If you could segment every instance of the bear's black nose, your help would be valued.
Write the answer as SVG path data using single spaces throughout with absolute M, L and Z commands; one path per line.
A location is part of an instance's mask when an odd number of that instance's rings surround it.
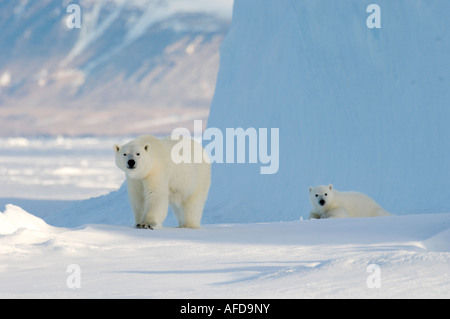
M 319 202 L 319 203 L 322 207 L 325 203 L 325 200 L 321 199 Z
M 135 160 L 131 159 L 129 161 L 128 159 L 127 165 L 128 163 L 128 168 L 133 169 L 136 163 L 135 164 Z

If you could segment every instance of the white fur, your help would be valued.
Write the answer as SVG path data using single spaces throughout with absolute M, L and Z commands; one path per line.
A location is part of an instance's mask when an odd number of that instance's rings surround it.
M 167 215 L 169 202 L 178 221 L 179 227 L 199 228 L 205 202 L 207 198 L 211 180 L 211 166 L 209 162 L 202 159 L 201 163 L 174 163 L 171 157 L 172 147 L 179 142 L 168 138 L 161 139 L 145 134 L 122 146 L 115 145 L 116 157 L 116 165 L 126 173 L 126 178 L 129 198 L 135 217 L 136 227 L 141 228 L 160 228 Z M 203 152 L 201 145 L 189 139 L 193 150 Z M 134 167 L 130 168 L 130 160 L 134 161 Z
M 334 218 L 357 217 L 365 217 L 386 216 L 391 215 L 382 208 L 370 197 L 364 194 L 356 192 L 340 192 L 334 189 L 331 184 L 327 186 L 323 185 L 313 187 L 309 187 L 310 200 L 313 208 L 310 214 L 310 218 Z

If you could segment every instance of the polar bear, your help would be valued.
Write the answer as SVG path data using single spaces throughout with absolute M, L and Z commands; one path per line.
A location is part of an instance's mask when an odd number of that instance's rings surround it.
M 340 192 L 334 189 L 332 184 L 327 186 L 321 185 L 314 187 L 309 187 L 310 200 L 313 208 L 310 214 L 309 218 L 334 218 L 357 217 L 389 216 L 390 214 L 382 208 L 371 198 L 365 194 L 354 192 Z
M 209 159 L 200 144 L 186 137 L 182 137 L 178 140 L 173 140 L 169 137 L 161 139 L 150 135 L 142 135 L 122 146 L 115 145 L 115 160 L 118 167 L 125 172 L 129 199 L 135 217 L 136 227 L 141 228 L 155 229 L 160 228 L 167 215 L 169 203 L 177 219 L 179 227 L 194 228 L 199 228 L 205 202 L 207 198 L 211 180 L 211 167 Z M 173 161 L 172 156 L 172 149 L 176 144 L 181 142 L 190 144 L 189 152 L 199 152 L 203 155 L 200 161 Z

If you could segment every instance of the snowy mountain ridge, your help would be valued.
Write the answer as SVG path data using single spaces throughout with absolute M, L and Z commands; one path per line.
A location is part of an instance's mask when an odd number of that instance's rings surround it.
M 207 3 L 201 0 L 191 1 L 168 0 L 124 1 L 107 0 L 103 1 L 63 1 L 46 0 L 40 1 L 0 2 L 0 26 L 3 31 L 0 37 L 2 52 L 0 59 L 0 114 L 4 120 L 0 132 L 0 136 L 65 135 L 128 135 L 149 132 L 170 132 L 170 128 L 187 122 L 184 118 L 206 118 L 214 90 L 219 60 L 218 49 L 231 21 L 232 0 L 220 0 Z M 67 21 L 75 12 L 66 11 L 70 3 L 80 7 L 81 28 L 68 28 Z M 123 121 L 137 123 L 119 130 L 109 123 Z M 155 125 L 155 119 L 161 119 L 162 124 Z M 168 124 L 167 118 L 173 118 Z

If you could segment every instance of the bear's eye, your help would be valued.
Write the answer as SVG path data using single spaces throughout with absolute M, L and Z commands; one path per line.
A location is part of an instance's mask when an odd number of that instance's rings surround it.
M 316 194 L 315 193 L 315 197 L 318 197 L 320 195 Z
M 136 153 L 136 156 L 140 156 L 140 153 Z
M 126 152 L 125 154 L 124 152 L 123 156 L 127 156 Z
M 326 196 L 327 196 L 327 193 L 323 194 Z

